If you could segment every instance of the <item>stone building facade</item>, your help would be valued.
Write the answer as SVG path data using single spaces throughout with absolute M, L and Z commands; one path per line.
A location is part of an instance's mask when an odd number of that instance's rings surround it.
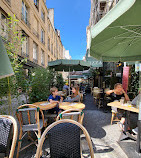
M 8 36 L 1 30 L 6 29 L 6 28 L 5 24 L 7 19 L 8 13 L 12 16 L 15 14 L 16 18 L 19 20 L 18 25 L 18 30 L 22 32 L 25 36 L 25 40 L 22 45 L 21 50 L 22 51 L 18 54 L 21 58 L 26 57 L 28 60 L 26 64 L 27 67 L 37 67 L 35 66 L 47 67 L 49 61 L 52 61 L 58 59 L 62 59 L 63 57 L 63 45 L 61 41 L 60 32 L 59 30 L 55 29 L 54 24 L 54 9 L 48 9 L 46 5 L 46 0 L 0 0 L 0 35 L 3 36 Z

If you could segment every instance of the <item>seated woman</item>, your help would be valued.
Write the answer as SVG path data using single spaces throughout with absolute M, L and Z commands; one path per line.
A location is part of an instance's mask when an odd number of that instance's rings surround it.
M 73 88 L 72 86 L 72 93 L 71 97 L 64 100 L 66 102 L 80 102 L 80 98 L 79 87 L 78 86 L 74 86 Z
M 119 100 L 123 97 L 125 98 L 125 101 L 129 101 L 129 97 L 128 96 L 124 90 L 122 86 L 122 84 L 119 83 L 115 84 L 114 89 L 115 90 L 110 90 L 105 93 L 108 95 L 109 95 L 112 101 Z M 122 130 L 124 130 L 125 116 L 124 112 L 126 112 L 124 110 L 115 108 L 112 110 L 115 110 L 117 113 L 117 111 L 122 114 L 122 117 L 120 121 L 120 126 Z
M 59 103 L 59 102 L 63 100 L 63 98 L 59 96 L 58 95 L 58 89 L 55 87 L 54 87 L 50 89 L 51 94 L 48 99 L 49 102 L 52 103 L 56 103 L 56 105 L 56 107 L 52 109 L 48 110 L 52 113 L 54 113 L 54 111 L 57 115 L 60 110 L 58 106 L 57 106 Z

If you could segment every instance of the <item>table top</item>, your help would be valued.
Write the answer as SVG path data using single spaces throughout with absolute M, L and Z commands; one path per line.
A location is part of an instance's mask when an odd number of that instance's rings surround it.
M 63 103 L 59 103 L 59 108 L 64 110 L 73 109 L 78 109 L 83 110 L 85 108 L 85 104 L 78 102 L 72 102 L 74 103 L 66 102 L 61 102 Z
M 53 108 L 56 107 L 56 103 L 50 103 L 47 101 L 43 101 L 41 102 L 37 102 L 32 104 L 37 106 L 42 110 L 48 110 Z
M 120 109 L 124 109 L 125 110 L 134 112 L 139 113 L 139 109 L 132 105 L 132 107 L 127 106 L 123 105 L 120 105 L 122 104 L 118 101 L 114 101 L 116 102 L 111 102 L 107 104 L 109 106 L 116 107 Z

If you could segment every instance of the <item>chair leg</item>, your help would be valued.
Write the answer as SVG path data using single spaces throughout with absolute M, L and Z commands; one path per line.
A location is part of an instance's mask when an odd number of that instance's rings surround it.
M 41 131 L 42 130 L 38 129 L 38 144 L 39 144 L 41 136 Z M 40 156 L 42 156 L 42 149 L 40 152 Z
M 41 130 L 38 130 L 38 145 L 41 137 Z
M 21 142 L 22 136 L 22 129 L 20 129 L 19 139 L 18 142 L 17 153 L 16 158 L 20 157 L 19 156 L 19 151 L 21 147 L 21 144 L 22 140 Z
M 26 132 L 28 133 L 28 139 L 30 139 L 31 135 L 30 131 Z
M 111 126 L 112 125 L 114 118 L 115 114 L 116 113 L 112 112 L 111 122 Z

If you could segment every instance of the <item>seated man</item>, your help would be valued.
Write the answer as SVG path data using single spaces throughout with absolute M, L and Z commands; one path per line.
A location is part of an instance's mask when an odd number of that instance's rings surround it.
M 48 99 L 49 102 L 52 103 L 56 103 L 56 107 L 52 109 L 49 110 L 49 112 L 58 114 L 58 113 L 60 110 L 58 106 L 59 102 L 63 100 L 63 98 L 57 95 L 58 93 L 58 89 L 55 87 L 54 87 L 50 89 L 51 94 Z
M 126 101 L 129 101 L 129 97 L 128 96 L 124 90 L 122 86 L 122 84 L 119 83 L 115 84 L 114 89 L 115 90 L 110 90 L 105 93 L 110 96 L 113 102 L 114 101 L 119 100 L 123 97 L 124 97 Z M 120 109 L 118 109 L 114 107 L 114 108 L 111 109 L 114 111 L 122 114 L 122 117 L 119 123 L 121 124 L 119 124 L 121 129 L 124 131 L 125 117 L 124 110 Z

